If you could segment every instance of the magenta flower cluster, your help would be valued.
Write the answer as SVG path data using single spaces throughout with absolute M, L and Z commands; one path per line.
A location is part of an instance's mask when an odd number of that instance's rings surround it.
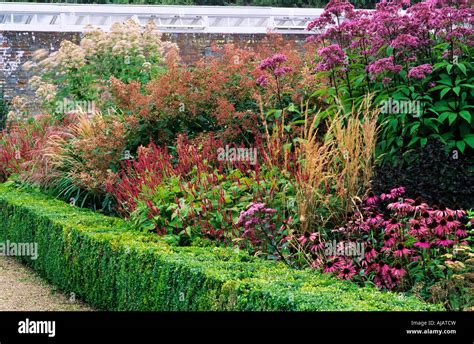
M 408 75 L 409 78 L 422 79 L 426 78 L 427 75 L 432 73 L 433 71 L 432 66 L 428 64 L 424 64 L 412 68 L 409 70 Z
M 363 279 L 373 280 L 376 285 L 382 288 L 393 289 L 397 287 L 406 288 L 420 268 L 429 266 L 431 261 L 435 264 L 437 258 L 447 253 L 452 253 L 456 245 L 468 245 L 467 239 L 472 221 L 463 209 L 450 209 L 443 206 L 435 206 L 431 207 L 420 199 L 404 198 L 405 189 L 401 187 L 392 189 L 389 193 L 379 195 L 369 194 L 360 210 L 340 233 L 342 233 L 342 240 L 354 241 L 361 240 L 366 243 L 364 258 L 352 260 L 355 273 Z M 322 270 L 334 269 L 333 256 L 324 262 Z
M 278 68 L 283 62 L 287 61 L 287 57 L 283 54 L 279 53 L 263 60 L 260 64 L 258 68 L 261 70 L 274 70 Z
M 333 69 L 338 66 L 342 66 L 347 64 L 347 56 L 338 44 L 334 44 L 318 49 L 318 56 L 320 56 L 321 60 L 316 67 L 316 71 L 328 71 Z
M 276 225 L 273 217 L 276 213 L 276 209 L 269 208 L 263 203 L 252 203 L 247 206 L 246 210 L 241 212 L 237 224 L 241 229 L 243 226 L 243 230 L 240 236 L 243 239 L 241 247 L 246 247 L 258 253 L 258 251 L 267 253 L 271 250 L 271 246 L 277 246 L 282 239 L 281 231 L 285 228 L 281 227 L 276 231 Z
M 331 0 L 327 5 L 322 15 L 311 22 L 306 29 L 315 32 L 308 40 L 324 46 L 318 50 L 319 59 L 316 69 L 320 71 L 327 71 L 339 66 L 345 59 L 344 54 L 351 56 L 351 65 L 344 68 L 344 72 L 355 69 L 363 73 L 359 66 L 365 66 L 365 72 L 369 73 L 372 81 L 379 77 L 384 80 L 385 87 L 394 79 L 393 74 L 398 76 L 403 69 L 413 79 L 425 79 L 432 71 L 431 66 L 436 62 L 428 52 L 441 43 L 448 43 L 446 52 L 443 56 L 447 59 L 452 59 L 454 55 L 461 55 L 463 50 L 458 47 L 462 44 L 469 46 L 474 45 L 474 7 L 466 0 L 428 0 L 411 5 L 409 0 L 383 0 L 378 3 L 375 11 L 357 10 L 346 0 Z M 339 76 L 347 79 L 345 72 Z

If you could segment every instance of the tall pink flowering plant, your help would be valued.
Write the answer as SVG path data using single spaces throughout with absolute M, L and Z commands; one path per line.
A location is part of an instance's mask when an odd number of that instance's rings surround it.
M 314 34 L 308 39 L 319 47 L 314 67 L 315 72 L 327 74 L 331 88 L 329 94 L 352 103 L 368 92 L 376 92 L 376 103 L 383 108 L 381 120 L 384 126 L 379 144 L 380 150 L 388 160 L 397 151 L 410 149 L 417 145 L 424 146 L 429 138 L 440 140 L 449 146 L 463 152 L 474 148 L 474 94 L 472 86 L 474 79 L 474 68 L 471 60 L 474 55 L 474 9 L 468 0 L 428 0 L 411 5 L 409 0 L 384 0 L 378 3 L 375 11 L 357 10 L 346 0 L 330 0 L 322 15 L 307 26 Z M 396 106 L 384 107 L 387 102 Z

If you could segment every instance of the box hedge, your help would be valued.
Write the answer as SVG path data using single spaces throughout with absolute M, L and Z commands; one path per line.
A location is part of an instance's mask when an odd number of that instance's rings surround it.
M 17 189 L 7 184 L 0 184 L 0 242 L 38 242 L 38 257 L 35 261 L 26 256 L 19 258 L 66 293 L 74 292 L 76 296 L 98 309 L 122 311 L 208 311 L 212 310 L 261 311 L 353 311 L 381 310 L 442 310 L 441 306 L 425 303 L 415 298 L 359 286 L 308 270 L 293 270 L 282 264 L 262 260 L 228 248 L 194 247 L 176 247 L 167 244 L 157 236 L 127 231 L 123 220 L 102 215 L 86 209 L 80 209 L 40 194 Z

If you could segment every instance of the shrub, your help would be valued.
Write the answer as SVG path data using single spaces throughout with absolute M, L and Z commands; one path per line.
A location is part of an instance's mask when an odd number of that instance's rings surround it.
M 164 70 L 166 58 L 174 59 L 177 55 L 177 46 L 168 42 L 161 42 L 161 36 L 157 31 L 155 25 L 151 22 L 144 28 L 134 21 L 130 20 L 123 23 L 114 23 L 109 32 L 92 28 L 84 34 L 79 44 L 75 44 L 69 41 L 62 41 L 60 49 L 53 53 L 43 50 L 35 52 L 33 61 L 26 63 L 23 67 L 36 73 L 29 81 L 30 85 L 36 90 L 36 95 L 44 101 L 44 106 L 52 113 L 64 114 L 64 109 L 57 106 L 63 104 L 65 100 L 74 101 L 86 101 L 93 102 L 99 108 L 105 108 L 111 106 L 108 89 L 110 76 L 128 82 L 135 80 L 143 84 Z
M 427 1 L 408 6 L 406 1 L 381 1 L 373 12 L 355 10 L 348 1 L 333 0 L 329 2 L 322 16 L 308 25 L 308 29 L 321 32 L 311 38 L 313 42 L 325 45 L 318 50 L 317 69 L 329 78 L 331 88 L 330 95 L 340 97 L 349 102 L 356 101 L 367 92 L 376 92 L 376 105 L 381 107 L 382 113 L 380 121 L 383 125 L 378 147 L 385 160 L 395 162 L 394 155 L 400 150 L 404 152 L 417 146 L 424 146 L 428 139 L 437 139 L 446 143 L 449 149 L 457 148 L 461 152 L 474 149 L 474 111 L 472 106 L 474 93 L 472 65 L 474 33 L 472 28 L 474 10 L 465 0 L 447 1 Z M 408 104 L 410 108 L 399 105 Z
M 394 185 L 404 185 L 406 189 L 406 196 L 413 198 L 420 196 L 431 204 L 443 204 L 448 207 L 470 209 L 474 207 L 474 158 L 472 153 L 460 154 L 458 150 L 448 151 L 444 145 L 436 141 L 429 141 L 425 147 L 416 149 L 411 155 L 414 161 L 407 165 L 397 165 L 387 164 L 377 167 L 371 184 L 375 193 L 386 193 Z
M 294 101 L 299 102 L 303 95 L 310 94 L 315 86 L 309 84 L 311 79 L 301 72 L 306 70 L 305 63 L 307 57 L 302 57 L 293 44 L 284 42 L 282 38 L 276 35 L 269 35 L 255 51 L 229 44 L 220 49 L 213 47 L 214 56 L 204 58 L 191 68 L 174 62 L 169 63 L 167 71 L 157 76 L 143 87 L 139 81 L 127 83 L 112 78 L 112 90 L 115 101 L 126 114 L 137 116 L 140 125 L 133 141 L 135 146 L 147 144 L 150 139 L 159 144 L 171 144 L 179 133 L 183 133 L 192 139 L 206 132 L 214 132 L 215 136 L 229 143 L 252 143 L 261 128 L 259 121 L 259 99 L 267 110 L 276 106 L 283 107 Z M 284 80 L 279 80 L 278 93 L 271 82 L 267 85 L 257 84 L 257 80 L 264 78 L 268 71 L 258 68 L 262 60 L 282 51 L 294 70 L 285 73 Z
M 167 235 L 184 244 L 200 237 L 218 244 L 233 245 L 233 240 L 240 237 L 242 230 L 238 223 L 239 214 L 253 201 L 272 203 L 280 211 L 276 219 L 280 222 L 290 215 L 295 202 L 294 188 L 290 180 L 277 170 L 258 165 L 253 166 L 248 162 L 222 162 L 217 159 L 217 150 L 220 146 L 217 140 L 200 150 L 181 137 L 176 146 L 177 155 L 173 156 L 168 151 L 153 144 L 138 149 L 138 156 L 136 160 L 124 162 L 124 169 L 107 185 L 107 189 L 116 199 L 121 213 L 128 217 L 131 224 L 134 229 L 156 232 L 161 235 Z
M 258 259 L 241 252 L 223 248 L 181 247 L 170 246 L 155 236 L 124 231 L 125 224 L 122 220 L 105 216 L 72 206 L 37 193 L 29 193 L 0 184 L 0 237 L 2 241 L 38 243 L 38 259 L 32 261 L 27 257 L 20 258 L 66 293 L 71 292 L 89 304 L 102 310 L 119 311 L 266 311 L 403 310 L 442 310 L 440 306 L 423 303 L 415 298 L 361 287 L 310 271 L 290 270 L 281 264 Z
M 10 122 L 6 129 L 2 130 L 0 138 L 0 181 L 4 181 L 13 174 L 27 173 L 32 167 L 30 163 L 35 157 L 35 152 L 45 141 L 48 135 L 52 133 L 54 129 L 51 125 L 51 118 L 47 116 L 40 116 L 35 119 L 32 119 L 27 122 Z
M 427 300 L 431 299 L 443 302 L 448 309 L 468 309 L 474 305 L 470 289 L 469 276 L 462 275 L 469 272 L 470 261 L 474 256 L 471 246 L 473 220 L 468 217 L 466 211 L 460 209 L 456 210 L 443 207 L 431 207 L 420 199 L 403 198 L 405 189 L 400 187 L 392 189 L 390 193 L 377 196 L 371 192 L 345 227 L 337 228 L 331 233 L 309 233 L 305 236 L 288 238 L 304 258 L 303 262 L 309 262 L 312 267 L 336 274 L 339 278 L 351 280 L 388 289 L 409 292 L 420 296 Z M 439 290 L 443 286 L 449 285 L 452 293 L 443 297 Z M 362 249 L 357 249 L 357 245 L 362 245 Z

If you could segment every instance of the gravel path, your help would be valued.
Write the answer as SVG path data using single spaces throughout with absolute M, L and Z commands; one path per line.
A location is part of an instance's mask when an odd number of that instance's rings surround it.
M 0 256 L 0 311 L 93 311 L 93 309 L 69 296 L 66 296 L 39 276 L 36 272 L 20 263 L 11 257 Z

